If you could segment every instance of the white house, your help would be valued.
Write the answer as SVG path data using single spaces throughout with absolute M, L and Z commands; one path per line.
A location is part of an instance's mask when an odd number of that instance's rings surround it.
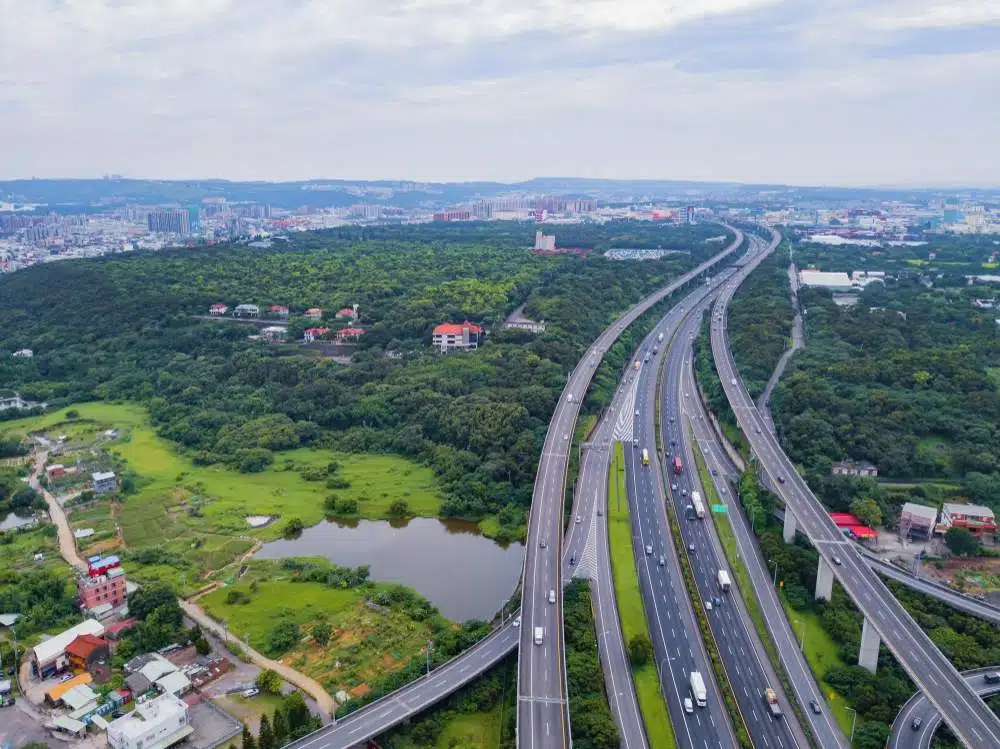
M 164 749 L 182 740 L 194 732 L 188 718 L 188 707 L 184 701 L 169 692 L 148 702 L 136 705 L 134 710 L 109 724 L 107 730 L 108 745 L 114 749 Z
M 115 472 L 96 472 L 91 475 L 92 480 L 93 490 L 96 493 L 111 493 L 117 491 L 117 481 Z
M 233 311 L 233 317 L 250 317 L 254 318 L 259 317 L 259 309 L 258 305 L 252 304 L 238 304 Z

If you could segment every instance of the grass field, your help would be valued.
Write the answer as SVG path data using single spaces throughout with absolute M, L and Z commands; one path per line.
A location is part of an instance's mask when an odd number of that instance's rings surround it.
M 35 568 L 44 568 L 69 573 L 69 567 L 60 556 L 54 525 L 47 524 L 37 528 L 18 532 L 9 532 L 0 536 L 0 570 L 11 570 L 22 571 Z M 43 561 L 35 561 L 34 556 L 37 552 L 43 555 Z
M 609 473 L 608 520 L 610 549 L 618 612 L 626 645 L 636 635 L 650 635 L 642 602 L 634 553 L 625 484 L 624 451 L 621 443 L 616 441 Z M 676 742 L 663 697 L 660 691 L 658 676 L 654 665 L 648 664 L 633 671 L 633 678 L 642 715 L 651 747 L 675 747 Z
M 435 745 L 437 749 L 491 749 L 500 745 L 500 714 L 498 705 L 497 710 L 453 715 L 446 721 Z
M 371 519 L 387 518 L 390 504 L 397 499 L 406 500 L 413 515 L 436 517 L 443 498 L 432 470 L 396 456 L 339 453 L 305 447 L 279 454 L 272 469 L 248 475 L 217 466 L 198 466 L 153 432 L 143 410 L 134 404 L 87 403 L 73 406 L 80 420 L 66 421 L 66 409 L 30 419 L 7 422 L 2 429 L 17 433 L 50 429 L 53 434 L 66 434 L 70 445 L 92 441 L 97 433 L 113 428 L 119 430 L 120 439 L 106 443 L 106 448 L 121 458 L 139 475 L 137 494 L 128 496 L 117 512 L 127 550 L 155 547 L 169 554 L 161 562 L 132 566 L 139 581 L 156 578 L 172 580 L 183 592 L 198 588 L 207 574 L 227 564 L 253 547 L 252 537 L 267 541 L 280 536 L 284 520 L 296 516 L 308 527 L 325 517 L 324 499 L 331 494 L 358 500 L 360 517 Z M 325 466 L 333 459 L 341 465 L 338 475 L 349 483 L 349 488 L 330 490 L 323 481 L 307 481 L 300 473 L 303 469 Z M 103 513 L 95 509 L 70 515 L 72 526 L 100 528 L 106 540 L 114 524 L 109 509 Z M 271 525 L 253 530 L 244 519 L 249 515 L 268 515 L 278 519 Z
M 814 675 L 817 679 L 820 689 L 840 728 L 846 735 L 850 734 L 853 716 L 851 712 L 845 709 L 845 701 L 822 677 L 829 669 L 845 665 L 840 658 L 837 646 L 823 628 L 816 614 L 810 611 L 799 611 L 791 607 L 782 594 L 781 601 L 794 633 L 800 643 L 804 631 L 805 635 L 805 644 L 804 653 Z
M 366 605 L 366 596 L 394 586 L 379 583 L 359 589 L 344 589 L 311 582 L 291 582 L 291 574 L 276 562 L 254 561 L 246 575 L 235 585 L 222 587 L 198 600 L 204 609 L 217 620 L 225 622 L 230 632 L 266 654 L 268 633 L 280 622 L 290 622 L 299 626 L 303 639 L 281 658 L 283 662 L 315 678 L 333 694 L 341 688 L 356 696 L 363 694 L 369 681 L 383 678 L 389 673 L 402 667 L 411 658 L 421 653 L 433 634 L 432 621 L 416 622 L 399 610 L 377 610 Z M 320 622 L 329 623 L 333 629 L 331 640 L 325 647 L 316 643 L 308 636 L 312 626 Z M 234 590 L 246 596 L 246 603 L 227 603 L 227 598 Z

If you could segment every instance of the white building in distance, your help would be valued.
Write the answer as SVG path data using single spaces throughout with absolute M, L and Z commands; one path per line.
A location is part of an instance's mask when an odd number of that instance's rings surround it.
M 194 732 L 188 720 L 188 707 L 185 702 L 169 692 L 143 704 L 137 704 L 134 710 L 109 724 L 107 730 L 108 745 L 114 749 L 164 749 L 182 740 Z

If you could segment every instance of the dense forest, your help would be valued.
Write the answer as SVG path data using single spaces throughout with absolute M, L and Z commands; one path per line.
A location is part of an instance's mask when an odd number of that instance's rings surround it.
M 143 402 L 157 430 L 203 464 L 223 463 L 244 471 L 264 470 L 280 450 L 313 443 L 347 451 L 391 451 L 431 465 L 447 491 L 443 514 L 475 518 L 495 513 L 508 533 L 516 534 L 530 500 L 534 472 L 548 420 L 570 369 L 588 344 L 615 315 L 721 247 L 719 226 L 671 228 L 626 223 L 573 228 L 582 244 L 626 246 L 661 235 L 658 244 L 692 251 L 640 263 L 606 261 L 598 255 L 537 258 L 524 249 L 531 232 L 495 225 L 407 227 L 404 241 L 396 228 L 337 231 L 297 235 L 276 250 L 231 247 L 164 251 L 40 265 L 0 279 L 0 383 L 53 405 L 97 399 Z M 349 367 L 322 358 L 294 344 L 277 346 L 249 340 L 247 326 L 195 319 L 219 302 L 289 305 L 293 318 L 313 305 L 332 310 L 358 303 L 365 334 Z M 437 323 L 467 319 L 488 325 L 487 344 L 475 353 L 442 356 L 430 350 L 430 332 Z M 497 329 L 506 314 L 522 303 L 528 316 L 547 321 L 541 335 Z M 32 359 L 12 359 L 9 352 L 26 346 L 36 352 Z
M 787 271 L 789 260 L 787 249 L 782 247 L 766 259 L 739 288 L 731 303 L 728 316 L 731 348 L 743 381 L 752 397 L 757 398 L 763 391 L 778 361 L 789 345 L 794 314 L 789 298 L 789 287 Z

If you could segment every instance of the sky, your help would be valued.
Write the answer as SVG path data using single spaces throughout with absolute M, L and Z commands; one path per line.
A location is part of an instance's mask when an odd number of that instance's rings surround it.
M 798 184 L 1000 186 L 1000 0 L 0 0 L 0 178 L 98 176 L 107 172 L 145 178 L 498 180 L 515 181 L 538 176 L 718 180 Z

